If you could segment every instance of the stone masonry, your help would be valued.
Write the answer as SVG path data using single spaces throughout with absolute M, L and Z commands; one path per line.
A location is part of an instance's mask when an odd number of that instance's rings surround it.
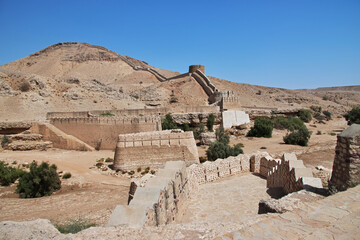
M 350 187 L 354 187 L 360 183 L 360 124 L 353 124 L 337 136 L 337 140 L 336 153 L 334 161 L 332 175 L 329 184 L 329 189 L 339 191 L 343 191 Z
M 199 163 L 198 153 L 194 137 L 192 131 L 185 132 L 178 130 L 167 130 L 163 131 L 159 131 L 133 134 L 125 134 L 119 135 L 114 158 L 114 169 L 135 170 L 139 167 L 163 168 L 167 161 L 183 161 L 188 165 Z

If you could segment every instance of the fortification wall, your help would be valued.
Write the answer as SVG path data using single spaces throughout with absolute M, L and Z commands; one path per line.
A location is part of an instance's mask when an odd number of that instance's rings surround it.
M 74 118 L 54 118 L 50 121 L 52 125 L 64 132 L 77 138 L 95 148 L 100 145 L 100 149 L 112 150 L 115 148 L 119 134 L 133 133 L 142 132 L 157 131 L 161 130 L 161 120 L 159 116 L 155 117 L 120 118 L 112 117 Z
M 333 190 L 339 191 L 343 191 L 350 187 L 353 187 L 360 184 L 360 124 L 353 124 L 337 136 L 337 140 L 336 153 L 334 161 L 332 175 L 329 184 L 329 188 Z
M 101 115 L 109 113 L 116 117 L 133 117 L 149 116 L 164 115 L 168 113 L 198 113 L 219 112 L 219 107 L 215 106 L 176 106 L 178 107 L 170 108 L 136 109 L 130 109 L 108 110 L 94 110 L 90 111 L 68 112 L 47 112 L 47 119 L 49 120 L 55 118 L 80 118 L 97 117 L 101 117 Z
M 135 170 L 139 167 L 144 167 L 159 168 L 164 166 L 167 161 L 177 161 L 179 160 L 184 161 L 189 165 L 195 163 L 199 163 L 198 153 L 194 137 L 192 132 L 183 132 L 180 130 L 165 130 L 167 131 L 162 131 L 143 133 L 119 135 L 114 158 L 114 166 L 116 169 Z

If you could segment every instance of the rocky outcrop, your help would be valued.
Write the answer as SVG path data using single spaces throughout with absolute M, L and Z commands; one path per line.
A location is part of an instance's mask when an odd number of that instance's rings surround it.
M 210 144 L 216 141 L 216 137 L 215 132 L 205 132 L 200 134 L 200 144 L 203 145 L 212 145 Z

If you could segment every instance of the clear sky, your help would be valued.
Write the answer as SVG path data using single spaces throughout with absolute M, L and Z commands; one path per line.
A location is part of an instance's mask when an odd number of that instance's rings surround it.
M 143 60 L 156 67 L 183 73 L 188 71 L 188 65 L 201 64 L 205 65 L 207 75 L 221 78 L 235 82 L 241 82 L 259 85 L 293 89 L 300 88 L 313 88 L 327 86 L 360 85 L 360 0 L 283 0 L 240 0 L 236 1 L 218 0 L 189 1 L 185 0 L 148 1 L 76 0 L 0 0 L 0 65 L 29 55 L 50 45 L 60 42 L 84 42 L 105 47 L 118 53 Z

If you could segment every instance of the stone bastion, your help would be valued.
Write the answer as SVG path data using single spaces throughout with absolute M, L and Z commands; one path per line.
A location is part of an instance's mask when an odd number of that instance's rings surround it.
M 188 165 L 195 163 L 199 163 L 199 158 L 193 132 L 184 132 L 181 130 L 167 130 L 163 131 L 158 131 L 129 134 L 123 134 L 119 135 L 114 157 L 114 169 L 131 170 L 135 170 L 140 167 L 143 168 L 145 167 L 158 168 L 164 167 L 167 161 L 183 161 Z

